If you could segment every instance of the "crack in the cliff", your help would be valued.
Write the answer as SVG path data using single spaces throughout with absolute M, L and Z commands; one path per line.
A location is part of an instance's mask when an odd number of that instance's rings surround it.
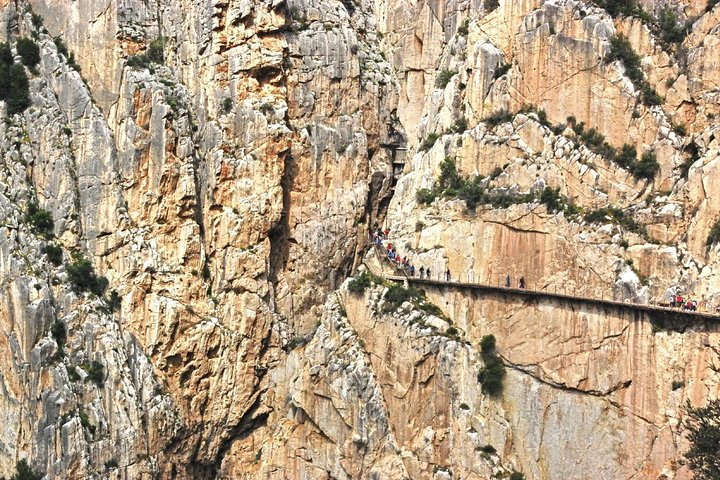
M 614 393 L 619 390 L 628 388 L 632 385 L 632 380 L 628 380 L 617 384 L 609 389 L 604 391 L 594 390 L 586 390 L 560 383 L 547 379 L 543 378 L 539 375 L 529 370 L 529 367 L 535 367 L 543 370 L 539 365 L 533 364 L 526 364 L 528 365 L 519 364 L 509 361 L 505 356 L 498 355 L 508 367 L 514 370 L 529 376 L 539 382 L 552 388 L 566 391 L 574 393 L 588 395 L 598 397 L 606 397 Z

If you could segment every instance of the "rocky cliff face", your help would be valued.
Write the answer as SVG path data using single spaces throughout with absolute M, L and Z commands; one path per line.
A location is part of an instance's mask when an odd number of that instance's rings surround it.
M 442 336 L 450 324 L 411 309 L 383 312 L 380 287 L 360 298 L 339 287 L 362 263 L 370 227 L 378 222 L 390 228 L 392 241 L 416 263 L 464 280 L 496 283 L 507 274 L 525 277 L 529 286 L 623 300 L 658 302 L 677 286 L 711 309 L 719 303 L 718 248 L 705 242 L 720 213 L 713 183 L 720 153 L 720 67 L 714 54 L 720 27 L 720 6 L 707 11 L 702 1 L 672 2 L 678 25 L 689 25 L 681 40 L 670 44 L 652 22 L 666 3 L 642 1 L 647 17 L 612 17 L 596 5 L 570 0 L 477 1 L 317 0 L 211 1 L 21 0 L 1 3 L 0 32 L 16 53 L 18 38 L 33 38 L 40 48 L 40 64 L 29 72 L 32 106 L 0 125 L 3 290 L 0 306 L 0 402 L 9 419 L 0 431 L 0 475 L 10 475 L 22 457 L 51 478 L 488 478 L 517 470 L 532 478 L 689 478 L 679 463 L 685 445 L 680 427 L 685 399 L 700 404 L 718 394 L 714 324 L 666 332 L 653 330 L 651 319 L 625 312 L 586 311 L 561 302 L 527 306 L 512 299 L 488 301 L 449 290 L 427 293 L 461 333 Z M 460 195 L 439 192 L 428 205 L 418 202 L 417 190 L 435 188 L 448 159 L 493 198 L 510 198 L 509 204 L 485 201 L 470 209 Z M 509 371 L 501 399 L 484 396 L 477 381 L 479 337 L 493 332 Z M 81 292 L 73 282 L 73 267 L 82 255 L 110 284 L 105 294 Z M 624 146 L 657 158 L 657 173 L 639 177 L 636 164 L 612 160 L 607 148 Z M 608 60 L 613 38 L 621 32 L 639 57 L 640 77 L 625 62 Z M 53 239 L 35 229 L 26 212 L 35 203 L 53 215 Z M 567 208 L 536 200 L 547 187 L 556 188 Z M 583 215 L 611 205 L 625 211 L 625 218 Z M 48 244 L 61 247 L 61 261 L 51 261 Z M 606 138 L 606 147 L 586 134 L 591 128 Z M 646 101 L 650 87 L 662 101 Z

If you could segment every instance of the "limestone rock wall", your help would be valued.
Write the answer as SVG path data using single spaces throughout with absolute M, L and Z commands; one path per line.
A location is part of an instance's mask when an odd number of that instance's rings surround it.
M 523 275 L 531 287 L 642 302 L 662 302 L 676 286 L 708 309 L 718 306 L 718 248 L 705 242 L 720 213 L 713 183 L 719 149 L 716 43 L 720 11 L 695 0 L 672 3 L 690 30 L 681 45 L 667 47 L 637 18 L 612 18 L 598 7 L 575 0 L 474 1 L 346 0 L 21 1 L 0 3 L 1 37 L 13 46 L 19 37 L 33 37 L 41 49 L 41 63 L 30 75 L 32 107 L 0 125 L 3 177 L 0 210 L 5 231 L 1 269 L 6 294 L 0 304 L 1 402 L 10 417 L 0 437 L 0 475 L 11 475 L 16 459 L 25 458 L 52 478 L 484 478 L 521 469 L 530 478 L 576 478 L 589 469 L 608 477 L 687 478 L 676 463 L 683 448 L 680 405 L 686 398 L 701 404 L 718 386 L 711 372 L 713 329 L 653 333 L 647 319 L 574 311 L 566 305 L 508 307 L 447 292 L 432 298 L 463 333 L 460 341 L 426 327 L 446 321 L 413 313 L 379 314 L 381 289 L 364 298 L 334 292 L 362 262 L 370 227 L 379 221 L 402 252 L 437 274 L 450 267 L 453 278 L 494 283 Z M 506 195 L 537 195 L 549 185 L 579 208 L 558 214 L 535 200 L 500 208 L 480 203 L 473 212 L 461 199 L 446 197 L 422 206 L 415 192 L 435 185 L 443 160 L 454 159 L 461 176 L 481 175 L 483 189 Z M 630 170 L 593 152 L 572 128 L 570 116 L 601 133 L 615 148 L 625 144 L 656 155 L 659 171 L 652 180 L 635 178 Z M 477 382 L 477 338 L 495 332 L 510 370 L 502 400 L 484 399 Z M 663 104 L 645 107 L 621 63 L 604 61 L 612 35 L 623 32 L 641 58 L 643 73 Z M 52 213 L 64 263 L 52 266 L 40 250 L 48 241 L 32 230 L 24 216 L 32 200 Z M 104 298 L 74 292 L 67 279 L 67 265 L 82 253 L 110 283 Z M 620 207 L 640 228 L 585 220 L 582 213 L 608 206 Z M 69 329 L 63 357 L 51 326 L 59 320 Z M 94 360 L 104 365 L 103 386 L 85 378 Z M 506 109 L 510 120 L 491 126 L 487 117 Z M 162 62 L 142 60 L 151 47 L 163 50 Z M 572 466 L 559 452 L 571 448 L 581 463 Z M 527 328 L 513 328 L 520 312 L 528 314 Z M 594 445 L 601 455 L 583 456 L 582 445 Z M 666 388 L 674 380 L 686 382 L 680 392 Z M 666 3 L 642 1 L 650 13 Z M 519 110 L 530 103 L 547 116 Z

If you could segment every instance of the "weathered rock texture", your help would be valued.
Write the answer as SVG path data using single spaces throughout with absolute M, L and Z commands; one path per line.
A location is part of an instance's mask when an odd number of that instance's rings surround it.
M 639 18 L 613 18 L 592 4 L 571 0 L 476 1 L 382 0 L 122 0 L 0 0 L 0 36 L 14 48 L 19 37 L 33 37 L 41 49 L 41 63 L 30 74 L 32 107 L 0 125 L 0 250 L 0 404 L 8 419 L 0 431 L 0 475 L 9 475 L 22 457 L 51 478 L 485 478 L 521 469 L 528 478 L 688 478 L 681 467 L 683 401 L 701 404 L 717 394 L 713 326 L 698 325 L 681 332 L 654 332 L 648 319 L 621 312 L 581 311 L 568 304 L 523 305 L 511 299 L 489 301 L 448 291 L 429 293 L 461 332 L 461 340 L 440 335 L 449 323 L 414 312 L 381 313 L 380 288 L 363 298 L 336 291 L 363 260 L 369 230 L 377 221 L 391 230 L 391 240 L 419 266 L 473 281 L 493 282 L 524 276 L 530 286 L 633 301 L 664 301 L 672 288 L 698 298 L 706 310 L 720 304 L 720 249 L 705 242 L 720 213 L 716 182 L 720 148 L 720 65 L 717 59 L 720 7 L 707 12 L 702 1 L 671 2 L 680 20 L 691 25 L 682 45 L 666 45 Z M 435 186 L 443 160 L 454 158 L 461 176 L 483 175 L 482 188 L 509 195 L 538 194 L 549 185 L 586 212 L 613 204 L 644 228 L 586 222 L 581 214 L 552 212 L 535 200 L 500 209 L 481 204 L 471 212 L 460 199 L 440 197 L 427 206 L 416 201 L 416 190 Z M 660 168 L 653 180 L 636 179 L 628 169 L 592 152 L 572 129 L 571 117 L 604 135 L 612 146 L 633 145 L 639 154 L 654 151 Z M 485 398 L 477 381 L 477 338 L 494 332 L 510 370 L 501 399 Z M 612 37 L 622 31 L 641 58 L 644 77 L 663 99 L 662 105 L 645 106 L 621 63 L 605 61 Z M 82 254 L 110 284 L 103 298 L 71 288 L 67 267 Z M 24 217 L 33 201 L 53 214 L 55 240 L 42 238 Z M 42 251 L 50 242 L 62 247 L 63 262 L 55 267 Z M 512 120 L 492 127 L 485 119 L 507 109 Z M 646 0 L 643 7 L 652 14 L 667 2 Z M 141 57 L 160 47 L 163 59 Z M 545 114 L 515 112 L 528 105 Z M 68 328 L 64 346 L 56 325 Z

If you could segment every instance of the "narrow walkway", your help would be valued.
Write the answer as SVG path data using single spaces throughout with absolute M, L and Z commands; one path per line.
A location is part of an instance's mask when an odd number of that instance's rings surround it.
M 412 284 L 449 288 L 465 289 L 513 294 L 528 297 L 560 299 L 591 304 L 633 309 L 641 311 L 671 314 L 679 318 L 684 317 L 695 320 L 705 319 L 710 320 L 720 320 L 720 315 L 711 313 L 694 311 L 646 304 L 642 304 L 570 295 L 543 291 L 515 288 L 493 285 L 445 281 L 405 276 L 388 276 L 386 279 L 397 282 L 408 282 Z

